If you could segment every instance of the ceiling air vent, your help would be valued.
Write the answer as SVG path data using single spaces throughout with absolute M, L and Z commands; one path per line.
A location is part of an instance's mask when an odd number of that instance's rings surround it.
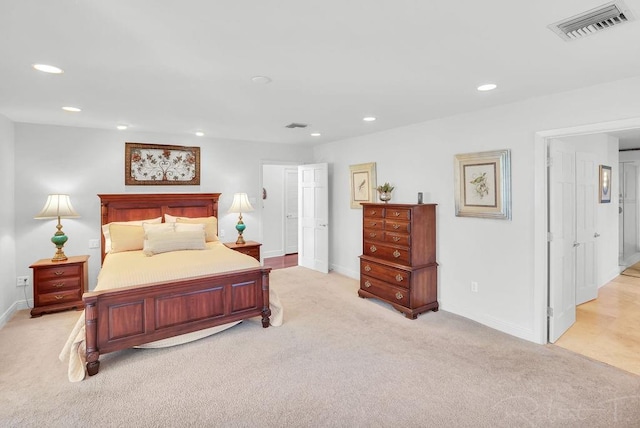
M 287 128 L 293 129 L 296 128 L 305 128 L 309 125 L 305 124 L 299 123 L 296 123 L 295 122 L 285 126 Z
M 548 27 L 566 41 L 578 39 L 597 32 L 631 21 L 635 19 L 631 12 L 622 0 L 618 0 L 601 6 L 564 20 L 555 23 L 548 26 Z

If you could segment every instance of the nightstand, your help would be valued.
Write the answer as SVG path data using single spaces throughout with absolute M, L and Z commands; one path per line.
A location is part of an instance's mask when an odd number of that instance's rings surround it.
M 237 244 L 234 242 L 230 242 L 224 243 L 225 246 L 231 249 L 250 256 L 253 257 L 260 262 L 260 246 L 263 244 L 253 241 L 246 241 L 246 244 Z
M 83 293 L 87 291 L 88 281 L 88 255 L 69 257 L 66 261 L 54 262 L 49 259 L 43 259 L 36 262 L 29 267 L 33 269 L 33 285 L 34 307 L 31 311 L 31 317 L 40 316 L 44 313 L 55 312 L 73 308 L 84 309 L 84 304 L 82 299 Z

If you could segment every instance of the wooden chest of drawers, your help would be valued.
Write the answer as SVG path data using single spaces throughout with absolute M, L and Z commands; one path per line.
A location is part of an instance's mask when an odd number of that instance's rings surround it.
M 53 262 L 49 259 L 40 260 L 30 266 L 33 270 L 33 285 L 34 307 L 31 311 L 31 317 L 41 316 L 43 313 L 54 312 L 73 308 L 80 309 L 84 308 L 82 297 L 88 286 L 88 256 L 75 256 L 61 262 Z
M 391 304 L 409 318 L 414 319 L 421 313 L 431 310 L 438 311 L 437 291 L 436 232 L 435 204 L 363 204 L 363 254 L 360 258 L 360 288 L 358 292 L 360 297 L 371 297 L 383 300 Z

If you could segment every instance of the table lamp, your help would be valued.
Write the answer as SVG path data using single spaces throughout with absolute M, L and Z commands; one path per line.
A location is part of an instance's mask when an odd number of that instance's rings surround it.
M 249 201 L 246 193 L 235 193 L 232 204 L 227 213 L 239 213 L 239 220 L 235 227 L 238 232 L 238 238 L 235 244 L 245 244 L 245 241 L 242 235 L 246 227 L 242 220 L 242 213 L 250 212 L 254 210 Z
M 51 260 L 55 262 L 67 260 L 67 256 L 63 253 L 63 247 L 69 238 L 62 232 L 61 218 L 76 218 L 80 217 L 75 211 L 71 205 L 69 195 L 59 194 L 50 194 L 42 210 L 33 218 L 38 219 L 46 219 L 57 218 L 58 222 L 57 227 L 56 225 L 57 230 L 51 240 L 55 245 L 57 249 L 55 255 Z

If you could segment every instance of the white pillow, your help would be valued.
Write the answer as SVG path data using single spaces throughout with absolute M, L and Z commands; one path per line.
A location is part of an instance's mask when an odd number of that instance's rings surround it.
M 144 230 L 145 236 L 146 238 L 146 234 L 150 231 L 157 231 L 172 232 L 175 230 L 174 223 L 146 223 L 146 222 L 142 224 Z
M 199 223 L 191 224 L 193 223 L 167 223 L 174 225 L 174 230 L 177 232 L 189 231 L 192 232 L 202 232 L 202 233 L 204 237 L 205 231 L 205 224 Z
M 186 231 L 178 232 L 156 231 L 149 231 L 146 236 L 144 243 L 143 253 L 148 256 L 167 252 L 183 250 L 202 250 L 206 249 L 205 237 L 203 231 Z
M 104 241 L 105 245 L 104 252 L 107 253 L 111 251 L 111 240 L 110 236 L 109 227 L 112 224 L 122 224 L 137 225 L 141 225 L 144 223 L 152 223 L 156 224 L 162 222 L 162 217 L 158 217 L 151 219 L 139 220 L 120 222 L 114 222 L 106 224 L 102 226 L 102 232 L 104 237 Z

